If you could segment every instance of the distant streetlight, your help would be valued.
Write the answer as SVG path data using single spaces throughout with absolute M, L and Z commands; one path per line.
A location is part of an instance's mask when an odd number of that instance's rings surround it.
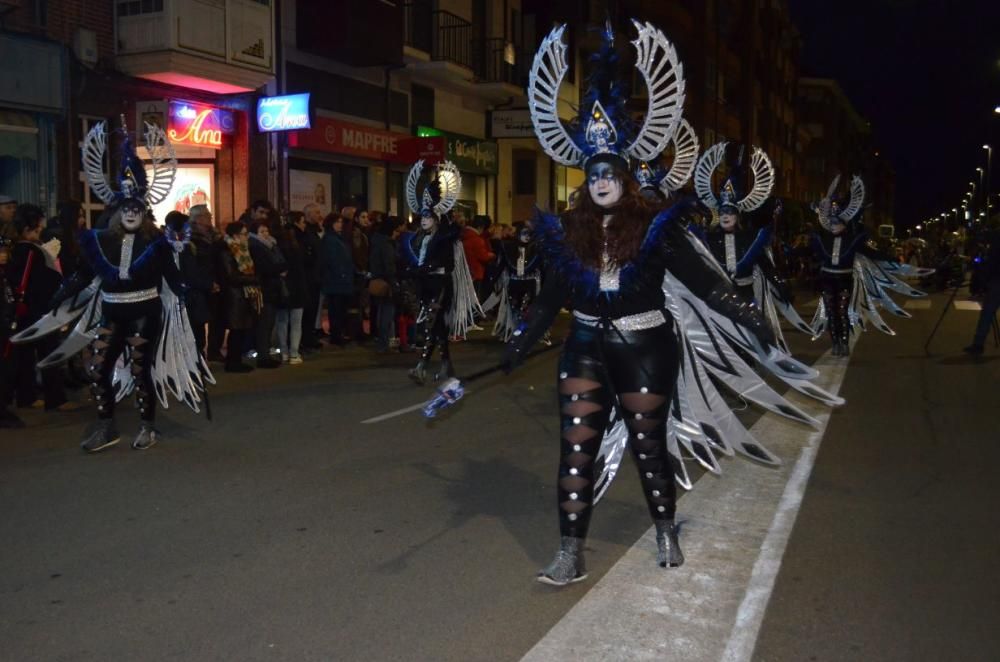
M 999 114 L 1000 114 L 1000 105 L 999 105 L 994 108 L 994 113 Z
M 984 144 L 983 149 L 987 151 L 988 155 L 986 174 L 986 180 L 985 187 L 983 190 L 986 203 L 985 208 L 987 219 L 989 219 L 990 213 L 991 178 L 991 167 L 992 147 L 988 144 Z
M 922 225 L 919 224 L 915 226 L 915 229 L 918 231 L 922 230 Z

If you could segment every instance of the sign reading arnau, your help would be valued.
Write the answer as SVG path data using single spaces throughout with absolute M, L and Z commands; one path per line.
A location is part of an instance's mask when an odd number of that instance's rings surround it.
M 310 93 L 305 93 L 272 97 L 265 97 L 258 100 L 257 107 L 257 127 L 262 132 L 281 131 L 307 129 L 311 127 L 309 108 Z

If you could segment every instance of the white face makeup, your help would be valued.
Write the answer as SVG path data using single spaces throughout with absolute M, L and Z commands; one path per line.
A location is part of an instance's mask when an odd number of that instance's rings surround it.
M 431 216 L 422 216 L 420 222 L 420 228 L 426 232 L 431 232 L 435 231 L 437 225 L 437 221 Z
M 123 227 L 128 231 L 134 231 L 138 229 L 142 223 L 143 211 L 137 207 L 124 207 L 121 211 L 121 222 Z
M 614 206 L 620 201 L 623 191 L 623 183 L 609 163 L 597 163 L 588 170 L 587 177 L 588 190 L 595 203 L 602 208 L 608 208 Z
M 735 229 L 738 221 L 738 216 L 735 214 L 730 212 L 720 213 L 719 219 L 720 225 L 724 230 L 729 231 Z

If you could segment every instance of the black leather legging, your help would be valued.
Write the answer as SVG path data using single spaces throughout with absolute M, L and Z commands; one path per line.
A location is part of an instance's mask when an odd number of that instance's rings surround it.
M 97 337 L 91 344 L 89 359 L 86 363 L 91 382 L 91 392 L 97 404 L 99 418 L 109 419 L 114 416 L 116 400 L 113 388 L 113 377 L 117 360 L 127 347 L 131 374 L 135 382 L 136 399 L 141 419 L 150 422 L 155 420 L 156 398 L 152 382 L 151 372 L 161 325 L 161 315 L 157 313 L 133 319 L 123 319 L 103 318 Z
M 417 280 L 417 293 L 420 305 L 417 328 L 418 341 L 423 339 L 423 349 L 420 360 L 426 361 L 431 359 L 435 348 L 440 348 L 441 360 L 450 360 L 450 350 L 446 317 L 451 304 L 452 291 L 451 276 L 446 274 L 431 274 L 422 276 Z
M 666 428 L 669 404 L 672 398 L 678 371 L 678 342 L 671 322 L 649 330 L 616 332 L 612 329 L 594 328 L 575 321 L 560 357 L 558 383 L 561 423 L 561 456 L 558 475 L 558 506 L 561 535 L 581 538 L 586 537 L 592 509 L 596 476 L 594 464 L 613 405 L 625 420 L 629 435 L 629 446 L 636 462 L 650 515 L 655 520 L 674 519 L 676 492 L 673 467 L 666 449 Z
M 822 271 L 820 284 L 824 305 L 827 311 L 829 332 L 834 343 L 848 343 L 850 330 L 850 322 L 848 316 L 848 308 L 853 285 L 853 279 L 852 274 L 834 274 Z

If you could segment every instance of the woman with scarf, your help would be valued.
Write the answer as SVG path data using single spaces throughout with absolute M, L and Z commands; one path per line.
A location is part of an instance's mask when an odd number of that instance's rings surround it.
M 265 222 L 258 222 L 253 224 L 248 243 L 262 295 L 262 307 L 256 328 L 256 340 L 255 344 L 257 355 L 256 363 L 258 368 L 280 368 L 281 362 L 270 358 L 271 342 L 275 327 L 278 307 L 287 296 L 287 286 L 284 279 L 287 274 L 287 264 L 277 245 L 277 240 L 271 233 L 271 225 Z
M 223 279 L 223 286 L 227 325 L 229 329 L 225 366 L 226 372 L 248 372 L 254 369 L 242 362 L 242 349 L 249 333 L 254 329 L 263 306 L 263 299 L 253 260 L 249 251 L 248 241 L 249 231 L 241 221 L 235 221 L 226 226 L 224 239 L 227 250 L 223 251 L 220 256 Z

